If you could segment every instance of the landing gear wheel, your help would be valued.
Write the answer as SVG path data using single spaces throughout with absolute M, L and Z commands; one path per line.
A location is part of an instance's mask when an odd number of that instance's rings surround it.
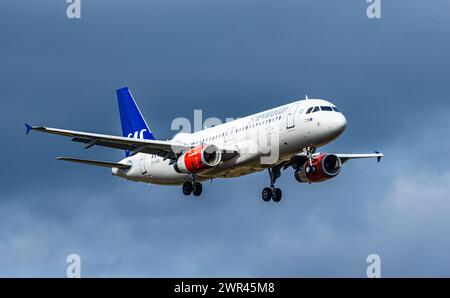
M 268 187 L 267 187 L 263 189 L 262 194 L 262 199 L 267 202 L 272 198 L 273 194 L 272 189 Z
M 274 188 L 272 191 L 272 199 L 274 202 L 278 202 L 280 201 L 282 197 L 282 193 L 281 189 L 277 188 Z
M 193 195 L 196 196 L 200 196 L 202 192 L 202 184 L 197 182 L 193 184 Z
M 186 194 L 186 196 L 191 194 L 193 190 L 193 186 L 191 182 L 184 182 L 183 186 L 182 187 L 182 191 L 185 196 Z
M 316 170 L 316 166 L 312 165 L 314 166 L 307 166 L 305 170 L 307 174 L 308 173 L 313 174 L 315 173 L 317 169 Z

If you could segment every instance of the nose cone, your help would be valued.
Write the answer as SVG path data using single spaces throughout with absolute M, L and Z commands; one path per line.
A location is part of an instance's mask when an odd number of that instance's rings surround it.
M 321 146 L 326 144 L 334 140 L 340 136 L 345 130 L 347 125 L 347 121 L 345 117 L 342 113 L 338 112 L 330 112 L 326 111 L 321 114 L 321 118 L 318 119 L 317 126 L 319 128 L 315 131 L 316 141 L 316 146 Z
M 346 128 L 347 124 L 347 120 L 343 114 L 341 113 L 337 113 L 336 116 L 334 127 L 335 132 L 336 136 L 338 136 L 342 134 Z

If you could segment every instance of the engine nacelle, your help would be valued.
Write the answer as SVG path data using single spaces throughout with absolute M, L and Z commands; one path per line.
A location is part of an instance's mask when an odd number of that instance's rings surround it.
M 306 171 L 311 166 L 309 160 L 301 167 L 295 171 L 295 177 L 298 182 L 304 182 L 308 183 L 319 182 L 327 180 L 337 176 L 340 172 L 342 165 L 340 158 L 333 154 L 329 154 L 325 153 L 312 158 L 312 165 L 315 170 L 313 171 Z
M 202 145 L 191 149 L 185 152 L 179 157 L 177 161 L 174 165 L 176 171 L 180 173 L 196 173 L 201 172 L 214 167 L 220 163 L 222 156 L 221 152 L 217 146 L 213 145 Z

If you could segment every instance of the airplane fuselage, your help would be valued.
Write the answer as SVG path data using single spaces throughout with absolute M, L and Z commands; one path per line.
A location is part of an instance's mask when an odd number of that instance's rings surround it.
M 333 104 L 325 100 L 313 99 L 298 101 L 199 131 L 192 133 L 178 133 L 171 141 L 186 146 L 196 147 L 207 143 L 239 152 L 236 156 L 219 164 L 211 169 L 196 174 L 196 180 L 201 181 L 216 178 L 226 178 L 237 177 L 266 169 L 288 160 L 308 147 L 317 148 L 329 143 L 342 134 L 346 127 L 346 118 Z M 171 160 L 152 154 L 138 153 L 119 161 L 131 167 L 127 169 L 112 168 L 112 174 L 126 179 L 148 183 L 169 185 L 174 184 L 181 184 L 192 179 L 191 173 L 179 173 Z

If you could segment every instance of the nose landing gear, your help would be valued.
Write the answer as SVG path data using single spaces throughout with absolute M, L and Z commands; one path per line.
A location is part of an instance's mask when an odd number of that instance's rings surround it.
M 267 187 L 263 189 L 262 194 L 262 199 L 267 202 L 271 200 L 271 198 L 274 202 L 278 202 L 280 201 L 282 197 L 282 193 L 281 189 L 275 187 L 275 183 L 277 178 L 281 177 L 281 168 L 280 166 L 276 166 L 272 168 L 268 168 L 268 170 L 270 178 L 270 187 Z
M 314 174 L 316 172 L 317 168 L 312 162 L 312 156 L 315 151 L 315 148 L 310 146 L 307 147 L 303 149 L 303 150 L 306 155 L 308 159 L 309 163 L 306 167 L 305 169 L 306 173 Z

